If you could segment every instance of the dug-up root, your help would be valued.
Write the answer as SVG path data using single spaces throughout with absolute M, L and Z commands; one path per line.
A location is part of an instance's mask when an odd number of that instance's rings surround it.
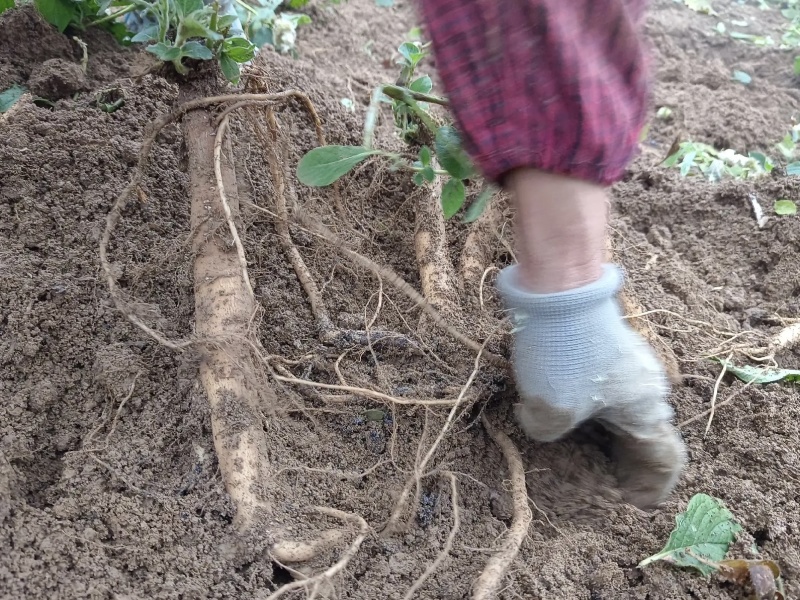
M 495 248 L 491 242 L 495 239 L 495 231 L 497 230 L 503 216 L 501 204 L 498 198 L 494 198 L 486 207 L 483 213 L 471 227 L 460 256 L 460 273 L 462 290 L 465 297 L 471 301 L 482 298 L 483 279 L 488 267 L 494 263 Z
M 195 110 L 218 104 L 251 102 L 274 103 L 297 99 L 313 111 L 310 101 L 303 93 L 291 91 L 279 94 L 240 94 L 191 99 L 151 123 L 141 147 L 138 163 L 128 184 L 120 193 L 106 219 L 106 225 L 100 244 L 100 259 L 112 300 L 125 317 L 158 343 L 181 352 L 192 346 L 200 355 L 199 375 L 210 403 L 213 440 L 225 486 L 235 506 L 234 528 L 241 536 L 258 531 L 276 559 L 290 563 L 311 560 L 341 537 L 341 533 L 325 532 L 317 539 L 307 542 L 295 542 L 279 528 L 270 527 L 274 510 L 270 492 L 274 474 L 268 456 L 260 405 L 276 405 L 276 398 L 255 367 L 253 349 L 260 345 L 251 338 L 250 325 L 256 313 L 256 304 L 249 281 L 246 262 L 237 231 L 238 205 L 235 172 L 223 149 L 226 118 L 219 118 L 217 131 L 207 112 Z M 146 325 L 135 313 L 118 288 L 113 267 L 108 256 L 109 243 L 128 201 L 140 184 L 158 134 L 167 124 L 184 117 L 183 126 L 187 147 L 193 235 L 195 296 L 195 337 L 187 340 L 171 340 Z M 329 578 L 345 566 L 364 538 L 366 525 L 361 518 L 329 509 L 319 509 L 325 514 L 348 521 L 358 521 L 360 534 L 348 553 L 323 575 Z M 227 222 L 229 237 L 219 234 Z M 318 118 L 313 114 L 317 128 L 321 132 Z
M 355 345 L 366 347 L 388 347 L 405 350 L 415 348 L 415 343 L 406 336 L 393 332 L 343 329 L 334 325 L 324 304 L 321 292 L 303 258 L 292 239 L 289 226 L 289 209 L 287 205 L 286 175 L 284 169 L 285 161 L 281 161 L 276 149 L 281 143 L 279 136 L 278 127 L 273 111 L 268 106 L 262 116 L 266 116 L 267 128 L 263 125 L 261 116 L 256 108 L 248 108 L 249 120 L 266 155 L 275 190 L 275 201 L 276 227 L 280 243 L 307 297 L 320 334 L 320 340 L 325 344 L 340 348 L 346 348 Z M 323 137 L 319 143 L 324 145 L 325 141 Z
M 430 187 L 424 186 L 416 190 L 415 214 L 416 218 L 415 225 L 414 244 L 423 295 L 426 299 L 438 312 L 457 318 L 461 311 L 458 300 L 458 293 L 453 284 L 455 277 L 453 266 L 448 257 L 447 242 L 443 212 L 439 204 L 442 190 L 441 178 L 437 178 Z
M 482 423 L 488 434 L 500 448 L 506 460 L 510 477 L 513 512 L 512 522 L 499 549 L 488 561 L 473 587 L 472 600 L 488 600 L 497 597 L 497 593 L 509 569 L 517 555 L 526 536 L 533 517 L 529 507 L 524 468 L 521 455 L 509 437 L 491 424 L 485 414 L 482 414 Z

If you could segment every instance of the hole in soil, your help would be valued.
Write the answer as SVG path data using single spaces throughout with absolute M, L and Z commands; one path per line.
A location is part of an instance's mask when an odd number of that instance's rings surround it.
M 755 541 L 758 546 L 762 546 L 765 542 L 769 541 L 769 533 L 767 529 L 759 529 L 753 532 L 753 536 Z
M 277 563 L 273 562 L 273 574 L 272 581 L 275 585 L 276 589 L 286 584 L 290 583 L 294 581 L 294 579 L 288 570 L 283 567 Z

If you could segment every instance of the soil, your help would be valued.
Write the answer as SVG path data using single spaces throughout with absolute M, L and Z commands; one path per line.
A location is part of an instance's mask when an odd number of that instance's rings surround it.
M 19 83 L 49 97 L 46 104 L 27 93 L 0 122 L 0 598 L 262 599 L 293 576 L 258 549 L 235 550 L 232 507 L 219 473 L 210 430 L 210 407 L 197 377 L 198 361 L 192 352 L 174 352 L 152 341 L 114 308 L 100 268 L 98 246 L 108 210 L 133 171 L 146 125 L 176 104 L 180 89 L 174 78 L 149 70 L 148 54 L 118 47 L 102 32 L 81 32 L 90 54 L 87 73 L 79 71 L 81 47 L 23 7 L 0 15 L 0 90 Z M 634 293 L 661 345 L 674 351 L 685 379 L 670 396 L 680 424 L 710 409 L 719 365 L 705 357 L 734 334 L 760 342 L 800 313 L 800 217 L 773 217 L 759 228 L 750 203 L 754 195 L 770 215 L 773 200 L 800 196 L 800 181 L 778 169 L 763 181 L 711 183 L 659 166 L 676 137 L 770 155 L 797 115 L 800 90 L 792 72 L 793 52 L 748 44 L 715 32 L 716 22 L 749 21 L 748 31 L 779 36 L 784 17 L 746 3 L 720 3 L 716 18 L 696 13 L 671 0 L 655 0 L 648 21 L 657 81 L 652 107 L 671 106 L 672 118 L 655 119 L 626 178 L 614 187 L 613 239 Z M 523 454 L 534 521 L 500 598 L 745 598 L 743 589 L 660 564 L 637 570 L 638 561 L 660 550 L 689 498 L 700 491 L 722 499 L 744 528 L 733 553 L 772 559 L 781 566 L 789 598 L 800 597 L 800 404 L 793 384 L 744 385 L 729 376 L 723 378 L 709 432 L 705 416 L 682 426 L 691 461 L 670 501 L 650 514 L 622 503 L 605 449 L 589 426 L 551 445 L 527 442 L 512 419 L 513 384 L 500 369 L 483 364 L 467 398 L 469 406 L 439 449 L 429 470 L 456 473 L 461 524 L 451 554 L 417 594 L 419 598 L 464 599 L 511 518 L 506 462 L 477 419 L 482 410 L 509 435 Z M 472 372 L 474 356 L 422 316 L 411 301 L 384 282 L 382 309 L 373 328 L 404 334 L 425 351 L 325 345 L 292 266 L 281 249 L 273 218 L 251 205 L 272 209 L 275 191 L 264 156 L 246 120 L 234 116 L 231 125 L 245 251 L 261 315 L 255 325 L 261 345 L 297 377 L 337 384 L 336 358 L 345 381 L 407 398 L 453 398 Z M 381 404 L 356 395 L 341 403 L 320 391 L 272 383 L 277 399 L 262 409 L 276 479 L 270 481 L 276 512 L 294 516 L 297 536 L 338 524 L 307 510 L 319 504 L 362 516 L 376 533 L 388 519 L 422 442 L 427 449 L 444 422 L 447 410 Z M 311 7 L 313 24 L 302 29 L 296 60 L 265 51 L 255 62 L 262 82 L 272 93 L 294 88 L 308 93 L 322 119 L 329 144 L 357 144 L 372 87 L 396 78 L 391 54 L 415 22 L 413 7 L 404 0 L 387 9 L 365 0 Z M 194 293 L 186 150 L 180 126 L 169 125 L 160 136 L 137 198 L 129 203 L 109 249 L 120 286 L 141 319 L 170 339 L 188 339 L 194 328 Z M 348 247 L 392 268 L 419 289 L 413 238 L 417 190 L 406 177 L 373 160 L 341 182 L 338 200 L 333 189 L 308 189 L 289 176 L 290 197 L 336 232 Z M 406 530 L 392 536 L 371 533 L 336 584 L 338 597 L 358 599 L 400 598 L 444 546 L 455 516 L 448 481 L 434 474 L 425 478 Z M 293 225 L 292 239 L 311 270 L 335 326 L 360 330 L 376 311 L 379 281 L 324 242 Z M 493 332 L 503 314 L 489 277 L 482 310 L 474 289 L 465 289 L 449 320 L 497 354 L 508 354 L 508 331 Z M 278 109 L 287 173 L 316 142 L 311 122 L 298 104 Z M 510 263 L 508 210 L 489 259 L 498 268 Z M 456 262 L 470 227 L 454 222 L 446 226 L 451 256 Z M 402 149 L 385 117 L 375 133 L 381 146 Z M 786 368 L 800 368 L 800 352 L 785 351 L 775 358 Z M 748 86 L 730 77 L 735 68 L 753 76 Z M 337 546 L 320 564 L 333 564 L 344 548 Z M 111 113 L 101 107 L 120 98 L 125 102 Z

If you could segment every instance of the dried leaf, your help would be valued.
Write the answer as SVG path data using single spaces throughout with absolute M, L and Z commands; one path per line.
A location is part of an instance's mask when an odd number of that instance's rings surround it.
M 750 584 L 757 600 L 775 600 L 778 589 L 778 581 L 781 575 L 779 566 L 773 561 L 767 560 L 753 560 L 735 559 L 720 561 L 718 576 L 721 580 L 735 583 L 742 586 Z

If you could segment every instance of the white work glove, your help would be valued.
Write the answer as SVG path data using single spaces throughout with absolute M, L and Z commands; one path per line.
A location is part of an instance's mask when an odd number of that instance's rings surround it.
M 663 366 L 648 343 L 624 321 L 616 296 L 622 284 L 622 275 L 617 265 L 605 264 L 600 280 L 576 289 L 551 294 L 533 294 L 517 284 L 517 265 L 501 271 L 497 285 L 515 324 L 513 360 L 516 383 L 521 402 L 516 408 L 517 419 L 528 437 L 540 441 L 555 441 L 588 419 L 597 419 L 617 435 L 616 456 L 619 468 L 618 476 L 630 502 L 642 507 L 652 506 L 664 500 L 676 483 L 685 462 L 685 451 L 681 439 L 670 423 L 674 412 L 666 400 L 670 387 Z

